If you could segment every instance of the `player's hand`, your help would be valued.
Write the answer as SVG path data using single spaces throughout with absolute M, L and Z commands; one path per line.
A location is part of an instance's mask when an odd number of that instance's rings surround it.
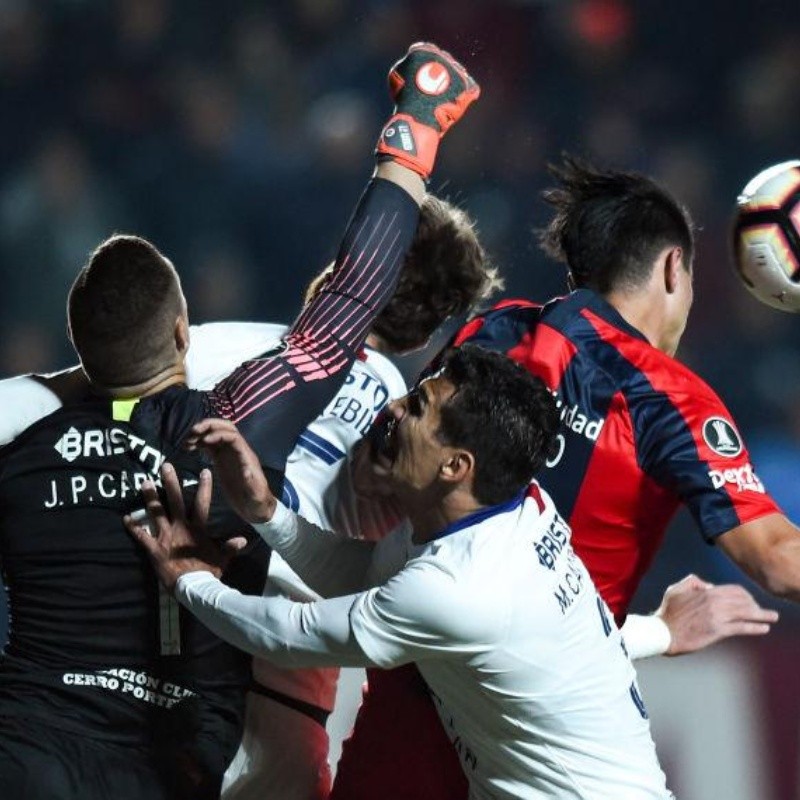
M 126 515 L 123 520 L 128 530 L 147 552 L 161 581 L 169 591 L 173 591 L 178 578 L 185 573 L 196 571 L 207 571 L 219 577 L 231 556 L 244 541 L 239 539 L 220 545 L 205 536 L 205 528 L 210 506 L 212 483 L 210 470 L 204 470 L 200 473 L 198 490 L 190 514 L 186 511 L 179 479 L 171 464 L 165 463 L 161 470 L 161 477 L 166 499 L 166 507 L 161 503 L 155 485 L 150 481 L 145 481 L 141 487 L 147 515 Z
M 778 612 L 761 607 L 747 590 L 737 584 L 715 585 L 706 582 L 694 575 L 690 575 L 666 590 L 662 603 L 656 614 L 662 618 L 670 630 L 671 642 L 666 655 L 679 655 L 700 650 L 726 638 L 743 635 L 762 635 L 768 633 L 771 625 L 778 621 Z
M 248 523 L 268 522 L 272 517 L 277 502 L 271 491 L 257 456 L 239 432 L 234 423 L 221 419 L 206 419 L 193 426 L 186 441 L 187 449 L 203 449 L 213 461 L 216 479 L 220 485 L 230 506 Z
M 379 159 L 392 159 L 427 179 L 433 170 L 439 139 L 462 117 L 469 105 L 477 99 L 480 93 L 480 87 L 459 62 L 451 55 L 432 44 L 419 42 L 411 45 L 406 55 L 391 68 L 389 75 L 390 93 L 396 104 L 393 114 L 383 128 L 376 150 Z

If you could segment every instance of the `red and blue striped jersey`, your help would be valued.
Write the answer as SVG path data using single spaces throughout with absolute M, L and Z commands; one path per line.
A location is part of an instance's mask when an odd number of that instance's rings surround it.
M 539 478 L 573 528 L 573 546 L 586 565 L 604 599 L 621 623 L 636 589 L 662 541 L 666 527 L 681 503 L 687 506 L 707 542 L 743 523 L 780 511 L 753 471 L 747 451 L 728 410 L 712 389 L 692 371 L 653 346 L 609 304 L 593 291 L 582 289 L 541 306 L 522 300 L 505 301 L 465 325 L 453 340 L 456 345 L 468 341 L 503 352 L 544 380 L 558 400 L 562 422 L 557 451 Z

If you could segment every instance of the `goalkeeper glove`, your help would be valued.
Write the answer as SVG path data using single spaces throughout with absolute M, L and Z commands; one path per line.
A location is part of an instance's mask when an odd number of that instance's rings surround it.
M 378 160 L 393 160 L 417 173 L 427 180 L 432 172 L 439 141 L 449 128 L 461 118 L 468 107 L 480 95 L 480 88 L 460 63 L 448 53 L 429 43 L 414 43 L 409 49 L 407 54 L 391 68 L 388 76 L 390 93 L 396 104 L 392 115 L 382 130 L 376 149 Z

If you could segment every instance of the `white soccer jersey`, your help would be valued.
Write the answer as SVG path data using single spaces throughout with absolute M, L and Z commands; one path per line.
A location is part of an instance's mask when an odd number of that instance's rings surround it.
M 28 427 L 61 407 L 62 403 L 56 394 L 48 388 L 27 375 L 0 380 L 0 446 L 8 444 Z
M 543 501 L 541 514 L 534 495 L 510 510 L 460 521 L 423 548 L 413 546 L 407 530 L 392 537 L 391 547 L 377 548 L 368 582 L 380 585 L 410 557 L 414 557 L 393 581 L 359 598 L 350 616 L 354 634 L 365 653 L 378 666 L 390 667 L 413 659 L 430 687 L 444 725 L 455 745 L 475 798 L 544 797 L 602 799 L 669 797 L 656 756 L 633 668 L 622 647 L 622 639 L 582 563 L 571 550 L 568 525 L 558 517 L 549 497 Z
M 245 322 L 216 322 L 190 326 L 190 344 L 186 357 L 187 384 L 190 388 L 204 390 L 211 389 L 243 362 L 257 357 L 279 345 L 282 337 L 289 328 L 285 325 L 269 323 Z
M 203 572 L 181 577 L 177 596 L 211 628 L 243 648 L 265 654 L 285 665 L 348 663 L 392 667 L 415 661 L 431 690 L 470 783 L 470 798 L 583 798 L 587 800 L 639 800 L 671 797 L 658 763 L 632 665 L 623 650 L 621 638 L 583 565 L 570 548 L 568 526 L 556 513 L 551 501 L 535 485 L 524 499 L 485 510 L 457 522 L 428 544 L 414 546 L 405 527 L 375 546 L 365 582 L 380 584 L 358 595 L 299 605 L 285 601 L 245 597 Z M 285 532 L 305 525 L 281 512 L 273 523 L 284 531 L 265 537 L 290 557 L 299 536 Z M 353 554 L 354 541 L 313 535 L 317 548 L 326 541 L 345 558 Z

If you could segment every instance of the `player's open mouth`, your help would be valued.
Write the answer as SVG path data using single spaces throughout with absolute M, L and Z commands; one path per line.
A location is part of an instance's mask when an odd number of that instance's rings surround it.
M 384 411 L 376 419 L 371 427 L 368 435 L 370 447 L 370 452 L 373 463 L 386 468 L 391 467 L 397 455 L 397 421 L 395 417 Z

